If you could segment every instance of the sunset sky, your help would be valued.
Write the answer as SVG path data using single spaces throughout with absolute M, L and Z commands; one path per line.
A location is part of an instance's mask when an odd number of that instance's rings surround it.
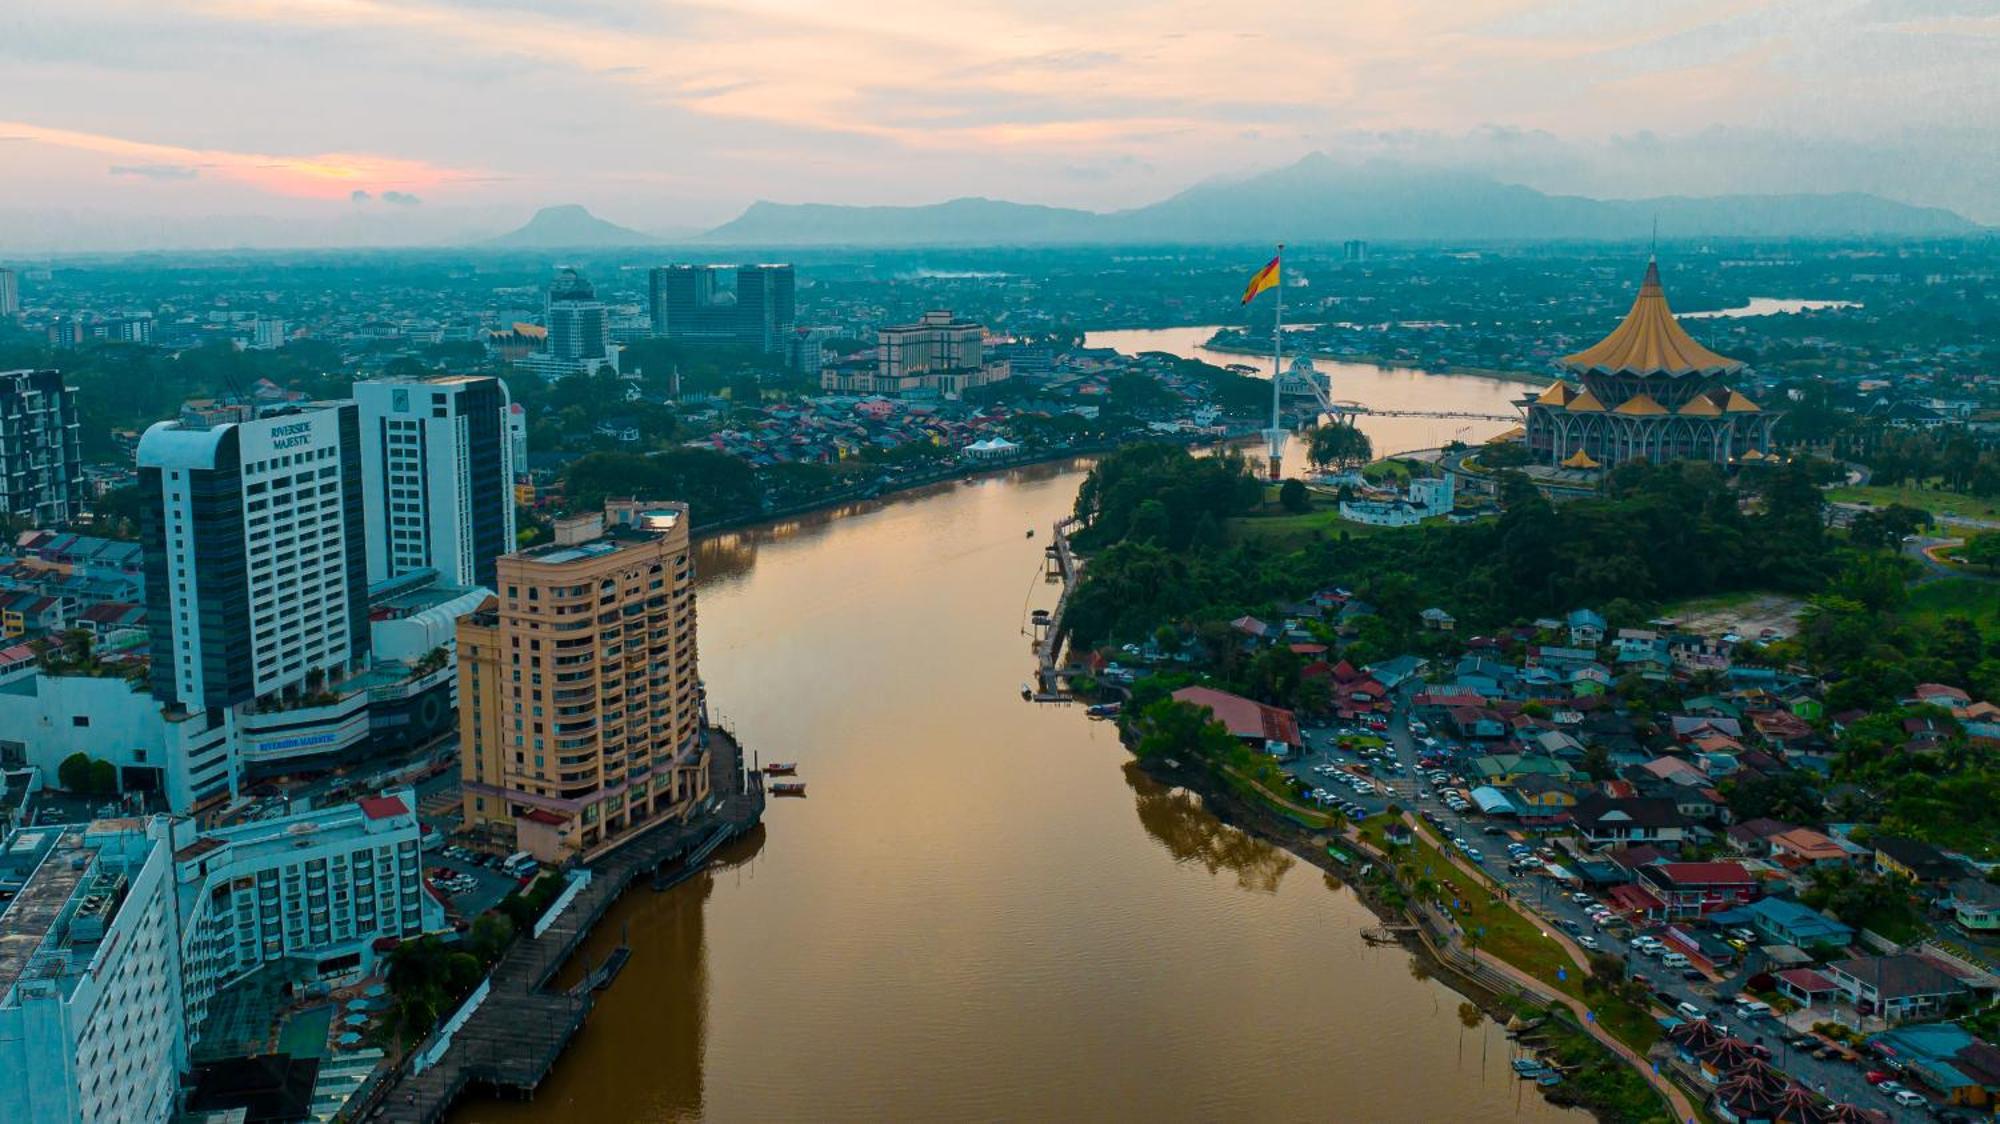
M 10 0 L 1 7 L 0 246 L 27 213 L 54 210 L 126 221 L 149 216 L 271 216 L 356 230 L 434 224 L 511 226 L 540 204 L 578 201 L 611 220 L 653 231 L 714 225 L 754 200 L 919 203 L 970 194 L 1103 209 L 1145 204 L 1202 179 L 1284 165 L 1313 150 L 1472 167 L 1547 190 L 1614 195 L 1861 189 L 2000 221 L 2000 0 L 1581 0 L 1396 0 L 1300 4 L 1134 0 Z

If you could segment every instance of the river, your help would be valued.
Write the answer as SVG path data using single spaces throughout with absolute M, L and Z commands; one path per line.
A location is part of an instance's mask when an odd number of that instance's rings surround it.
M 1315 369 L 1331 377 L 1331 397 L 1376 408 L 1516 416 L 1515 402 L 1525 393 L 1538 392 L 1542 385 L 1483 376 L 1433 373 L 1417 369 L 1317 359 Z M 1357 424 L 1370 438 L 1377 455 L 1441 446 L 1455 439 L 1477 444 L 1519 423 L 1515 420 L 1420 418 L 1361 415 Z M 1127 354 L 1160 351 L 1221 366 L 1244 364 L 1254 366 L 1261 377 L 1268 377 L 1271 361 L 1268 354 L 1262 357 L 1208 350 L 1204 345 L 1218 328 L 1212 326 L 1096 331 L 1085 334 L 1086 347 L 1110 347 Z M 1286 461 L 1290 465 L 1304 464 L 1288 447 Z
M 692 1120 L 1586 1120 L 1550 1107 L 1507 1069 L 1508 1041 L 1492 1021 L 1464 1018 L 1462 998 L 1422 973 L 1407 953 L 1362 942 L 1373 915 L 1321 871 L 1220 824 L 1194 796 L 1156 784 L 1130 763 L 1110 724 L 1018 697 L 1032 664 L 1023 619 L 1055 598 L 1038 574 L 1048 527 L 1073 504 L 1081 466 L 1048 465 L 980 478 L 707 541 L 700 546 L 700 664 L 715 708 L 762 759 L 798 759 L 810 798 L 773 801 L 761 832 L 720 854 L 717 866 L 664 894 L 637 888 L 614 909 L 588 949 L 598 959 L 627 932 L 635 954 L 532 1103 L 465 1101 L 455 1121 L 596 1124 Z

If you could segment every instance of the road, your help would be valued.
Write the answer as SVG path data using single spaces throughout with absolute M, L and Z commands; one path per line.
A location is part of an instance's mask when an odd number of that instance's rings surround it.
M 1388 731 L 1377 734 L 1394 747 L 1394 758 L 1370 761 L 1372 791 L 1355 792 L 1341 775 L 1363 760 L 1358 754 L 1340 752 L 1336 745 L 1344 725 L 1306 729 L 1307 752 L 1287 765 L 1288 772 L 1325 789 L 1366 816 L 1383 812 L 1391 802 L 1414 812 L 1434 811 L 1447 833 L 1462 838 L 1481 854 L 1474 865 L 1513 892 L 1516 903 L 1559 928 L 1590 936 L 1603 951 L 1624 958 L 1630 971 L 1648 975 L 1654 989 L 1678 1003 L 1689 1002 L 1733 1033 L 1771 1048 L 1773 1065 L 1834 1099 L 1889 1113 L 1894 1120 L 1924 1120 L 1923 1112 L 1900 1108 L 1864 1080 L 1865 1066 L 1815 1058 L 1786 1044 L 1798 1034 L 1768 1016 L 1747 1021 L 1726 1005 L 1747 978 L 1762 969 L 1762 955 L 1754 950 L 1732 976 L 1720 981 L 1689 981 L 1630 948 L 1629 938 L 1664 928 L 1655 924 L 1617 937 L 1594 924 L 1565 888 L 1544 877 L 1518 877 L 1508 874 L 1505 845 L 1514 838 L 1511 826 L 1475 813 L 1455 814 L 1433 794 L 1418 767 L 1419 743 L 1409 726 L 1409 697 L 1418 688 L 1410 685 L 1398 694 Z M 1332 766 L 1334 774 L 1318 771 L 1322 766 Z

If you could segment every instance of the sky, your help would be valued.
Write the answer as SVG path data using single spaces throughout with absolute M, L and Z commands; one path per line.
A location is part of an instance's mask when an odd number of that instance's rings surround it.
M 1144 0 L 3 0 L 0 16 L 0 252 L 127 245 L 445 242 L 501 232 L 546 204 L 581 203 L 606 219 L 657 233 L 706 229 L 755 202 L 920 203 L 970 195 L 1109 210 L 1149 203 L 1200 181 L 1279 167 L 1314 151 L 1479 170 L 1542 190 L 1612 196 L 1857 189 L 2000 221 L 2000 0 L 1320 0 L 1306 4 Z

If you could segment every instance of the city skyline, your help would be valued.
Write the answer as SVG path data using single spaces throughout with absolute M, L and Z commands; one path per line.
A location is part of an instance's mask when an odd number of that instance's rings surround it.
M 1340 4 L 1305 13 L 1129 1 L 1106 13 L 1021 0 L 941 13 L 899 3 L 827 11 L 779 1 L 722 5 L 343 0 L 280 5 L 234 0 L 130 8 L 123 0 L 27 1 L 12 16 L 0 50 L 24 85 L 66 94 L 0 113 L 0 162 L 13 202 L 0 210 L 0 240 L 56 250 L 95 230 L 171 245 L 161 228 L 235 219 L 240 244 L 260 244 L 253 219 L 286 219 L 317 244 L 422 244 L 500 233 L 543 204 L 580 202 L 609 219 L 662 235 L 713 227 L 755 201 L 911 204 L 973 194 L 1100 210 L 1142 205 L 1198 182 L 1282 166 L 1312 151 L 1480 171 L 1544 190 L 1604 196 L 1858 190 L 2000 222 L 1991 131 L 2000 91 L 1965 79 L 2000 56 L 2000 7 L 1982 0 L 1674 3 L 1637 15 L 1616 4 Z

